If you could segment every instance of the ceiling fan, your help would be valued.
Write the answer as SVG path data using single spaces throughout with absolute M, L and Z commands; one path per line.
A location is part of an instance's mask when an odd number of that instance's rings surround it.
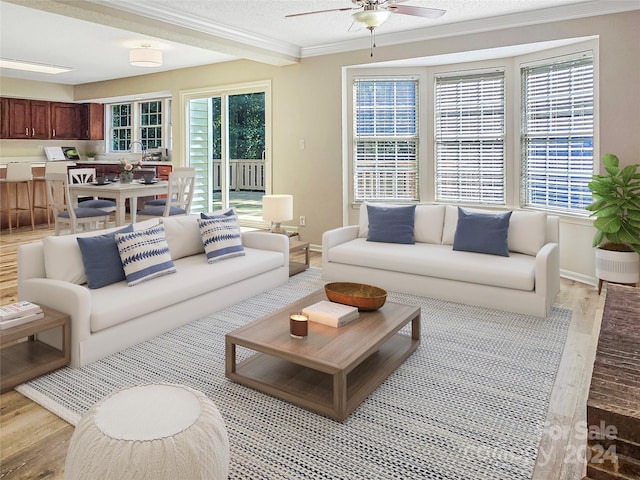
M 340 8 L 298 13 L 286 15 L 286 17 L 294 17 L 322 13 L 338 11 L 355 11 L 352 15 L 354 21 L 360 23 L 371 32 L 371 56 L 373 56 L 373 47 L 375 47 L 375 37 L 374 30 L 381 25 L 389 18 L 391 14 L 401 14 L 435 19 L 445 14 L 445 10 L 439 9 L 397 4 L 407 0 L 351 0 L 354 5 L 349 7 L 344 7 Z

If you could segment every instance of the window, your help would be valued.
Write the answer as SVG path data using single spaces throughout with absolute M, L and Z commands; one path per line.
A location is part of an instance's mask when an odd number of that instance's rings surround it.
M 119 104 L 117 105 L 111 105 L 111 151 L 127 151 L 131 142 L 131 104 Z
M 523 183 L 522 200 L 524 205 L 575 213 L 586 214 L 585 208 L 591 201 L 591 193 L 587 186 L 593 172 L 593 110 L 594 106 L 593 59 L 592 56 L 557 63 L 521 68 L 523 105 L 522 136 Z
M 418 80 L 413 78 L 361 79 L 354 79 L 354 158 L 353 162 L 354 198 L 355 202 L 370 201 L 418 201 L 418 127 L 417 123 L 418 103 Z
M 438 202 L 490 204 L 505 204 L 505 93 L 503 72 L 447 77 L 437 77 L 435 83 L 435 197 Z
M 160 148 L 162 145 L 162 101 L 153 101 L 151 102 L 145 102 L 140 104 L 140 140 L 145 148 Z
M 110 136 L 111 140 L 110 151 L 115 152 L 131 151 L 132 143 L 139 142 L 144 149 L 153 148 L 169 147 L 164 132 L 168 131 L 168 114 L 169 102 L 165 100 L 153 100 L 110 105 L 109 111 L 110 119 L 106 120 L 110 128 Z

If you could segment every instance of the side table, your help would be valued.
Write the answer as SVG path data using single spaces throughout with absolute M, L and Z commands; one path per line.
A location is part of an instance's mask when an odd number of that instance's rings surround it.
M 310 264 L 309 251 L 310 244 L 308 242 L 304 242 L 295 240 L 290 240 L 290 246 L 289 251 L 290 255 L 295 252 L 302 251 L 304 252 L 305 259 L 304 263 L 297 261 L 290 261 L 289 268 L 289 276 L 292 276 L 301 272 L 309 268 Z
M 5 393 L 20 384 L 68 364 L 70 360 L 70 319 L 68 315 L 43 306 L 44 317 L 40 319 L 0 331 L 0 393 Z M 62 327 L 62 350 L 57 349 L 36 339 L 35 334 L 57 327 Z

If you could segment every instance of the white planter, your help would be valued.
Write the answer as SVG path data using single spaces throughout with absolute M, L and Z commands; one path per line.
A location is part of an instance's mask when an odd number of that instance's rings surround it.
M 640 276 L 640 255 L 635 252 L 626 252 L 612 251 L 596 248 L 596 277 L 599 279 L 617 283 L 638 283 Z

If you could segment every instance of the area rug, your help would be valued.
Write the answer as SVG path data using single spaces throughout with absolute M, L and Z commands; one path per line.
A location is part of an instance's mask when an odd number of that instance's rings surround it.
M 418 305 L 422 310 L 421 346 L 342 423 L 333 420 L 227 380 L 224 375 L 224 334 L 322 287 L 319 269 L 312 269 L 291 278 L 287 284 L 79 369 L 64 368 L 20 386 L 17 390 L 73 424 L 96 402 L 116 389 L 153 382 L 183 383 L 203 392 L 215 402 L 226 421 L 231 447 L 230 479 L 363 479 L 514 480 L 531 478 L 548 408 L 549 399 L 564 345 L 572 312 L 556 307 L 549 318 L 541 318 L 390 292 L 389 301 Z M 409 334 L 408 326 L 401 333 Z

